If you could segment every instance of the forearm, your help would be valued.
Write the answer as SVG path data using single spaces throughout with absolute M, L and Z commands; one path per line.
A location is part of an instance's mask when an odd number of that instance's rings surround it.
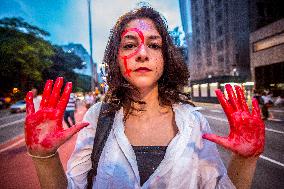
M 255 170 L 258 157 L 251 157 L 247 158 L 234 154 L 232 154 L 231 160 L 228 169 L 228 175 L 233 183 L 237 189 L 248 189 L 252 186 L 251 185 Z
M 56 155 L 50 158 L 46 159 L 41 159 L 33 158 L 33 160 L 37 173 L 40 183 L 42 189 L 49 189 L 54 188 L 59 189 L 63 188 L 66 189 L 67 187 L 67 179 L 62 165 L 59 157 L 58 152 Z

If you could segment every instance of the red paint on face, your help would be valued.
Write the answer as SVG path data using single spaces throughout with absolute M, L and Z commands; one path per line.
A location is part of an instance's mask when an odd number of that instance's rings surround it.
M 224 96 L 220 90 L 216 90 L 216 94 L 218 99 L 224 110 L 228 119 L 230 127 L 230 132 L 228 137 L 224 137 L 218 136 L 214 134 L 204 134 L 202 138 L 209 140 L 218 144 L 234 152 L 235 153 L 245 157 L 257 156 L 261 154 L 264 150 L 265 138 L 265 127 L 264 123 L 261 118 L 260 110 L 256 99 L 253 99 L 252 104 L 252 112 L 250 113 L 249 109 L 246 102 L 243 89 L 239 86 L 235 86 L 236 95 L 232 87 L 232 86 L 227 84 L 225 87 L 228 94 L 228 101 Z
M 123 61 L 125 69 L 126 70 L 124 74 L 125 74 L 125 75 L 130 77 L 130 73 L 133 71 L 130 69 L 128 69 L 127 63 L 127 59 L 129 59 L 137 54 L 140 50 L 142 45 L 144 45 L 144 36 L 142 32 L 143 31 L 141 31 L 137 28 L 129 28 L 127 29 L 122 33 L 121 38 L 122 39 L 127 33 L 132 31 L 137 33 L 139 37 L 141 40 L 141 42 L 138 47 L 137 50 L 130 54 L 126 56 L 121 56 L 119 57 L 123 59 Z

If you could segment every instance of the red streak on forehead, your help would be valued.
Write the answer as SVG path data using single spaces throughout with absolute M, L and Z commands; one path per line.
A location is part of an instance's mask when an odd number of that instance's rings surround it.
M 127 29 L 122 33 L 121 38 L 123 38 L 127 33 L 132 31 L 136 32 L 141 40 L 141 43 L 144 43 L 144 36 L 142 32 L 142 31 L 137 28 L 129 28 Z

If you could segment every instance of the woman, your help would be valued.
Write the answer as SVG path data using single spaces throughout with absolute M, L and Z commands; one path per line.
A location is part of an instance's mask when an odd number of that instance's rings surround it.
M 253 100 L 253 110 L 251 114 L 246 104 L 242 89 L 236 86 L 237 99 L 231 85 L 225 86 L 230 100 L 226 100 L 221 91 L 216 91 L 217 96 L 228 118 L 231 130 L 228 137 L 219 137 L 211 133 L 207 120 L 189 102 L 188 97 L 181 92 L 183 86 L 187 86 L 189 74 L 180 54 L 172 43 L 163 19 L 156 11 L 148 7 L 143 7 L 126 14 L 119 19 L 113 29 L 106 50 L 104 60 L 108 69 L 108 80 L 109 89 L 105 99 L 112 107 L 109 111 L 116 112 L 113 125 L 100 158 L 96 176 L 93 180 L 93 188 L 204 188 L 238 188 L 249 188 L 253 177 L 257 159 L 263 151 L 264 143 L 264 125 L 260 117 L 257 101 Z M 28 152 L 33 158 L 42 188 L 85 188 L 87 184 L 87 175 L 92 166 L 91 157 L 93 143 L 100 111 L 101 103 L 97 103 L 89 109 L 84 118 L 85 123 L 81 123 L 66 130 L 62 130 L 62 116 L 72 88 L 71 82 L 66 84 L 63 94 L 59 100 L 63 79 L 58 77 L 52 91 L 52 81 L 47 81 L 39 111 L 34 113 L 31 94 L 27 93 L 27 115 L 25 127 Z M 58 155 L 56 151 L 58 147 L 80 129 L 75 149 L 68 163 L 68 169 L 65 175 Z M 229 178 L 221 160 L 215 144 L 209 141 L 215 142 L 233 152 L 228 172 Z

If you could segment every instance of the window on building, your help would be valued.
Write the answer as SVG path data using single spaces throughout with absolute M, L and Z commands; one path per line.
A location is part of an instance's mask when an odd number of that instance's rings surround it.
M 258 41 L 254 43 L 253 44 L 253 51 L 256 52 L 262 50 L 263 50 L 279 45 L 284 44 L 284 32 L 273 36 L 271 36 L 269 37 Z
M 210 30 L 207 30 L 206 33 L 205 37 L 206 41 L 206 42 L 210 42 L 211 41 Z
M 211 56 L 211 47 L 210 43 L 206 43 L 206 54 L 210 56 Z
M 200 31 L 198 27 L 196 29 L 196 35 L 199 36 L 200 35 Z
M 201 43 L 200 40 L 200 39 L 197 39 L 196 43 L 199 48 Z
M 193 96 L 195 97 L 199 97 L 199 85 L 197 84 L 198 85 L 193 85 L 192 90 L 193 88 Z
M 222 26 L 218 26 L 217 28 L 217 32 L 216 33 L 218 37 L 222 36 L 223 34 L 223 30 Z
M 207 84 L 202 84 L 200 85 L 201 97 L 207 97 L 208 95 L 208 84 L 206 83 Z
M 197 16 L 195 16 L 195 21 L 197 25 L 199 22 L 199 17 Z
M 218 22 L 222 21 L 222 9 L 218 9 L 218 12 L 217 10 L 215 15 L 216 17 L 216 22 Z
M 218 58 L 218 63 L 220 63 L 220 64 L 224 62 L 224 58 L 223 55 L 219 55 Z
M 210 22 L 208 17 L 205 22 L 205 28 L 208 28 L 210 31 Z
M 208 66 L 212 65 L 212 63 L 211 56 L 209 57 L 207 57 L 207 64 Z
M 222 4 L 222 0 L 217 0 L 216 2 L 216 6 L 221 6 Z
M 223 40 L 221 40 L 217 42 L 217 49 L 218 51 L 222 51 L 224 47 L 223 44 Z
M 197 4 L 197 1 L 195 0 L 190 1 L 192 2 L 192 7 L 193 7 L 196 12 L 198 8 Z

